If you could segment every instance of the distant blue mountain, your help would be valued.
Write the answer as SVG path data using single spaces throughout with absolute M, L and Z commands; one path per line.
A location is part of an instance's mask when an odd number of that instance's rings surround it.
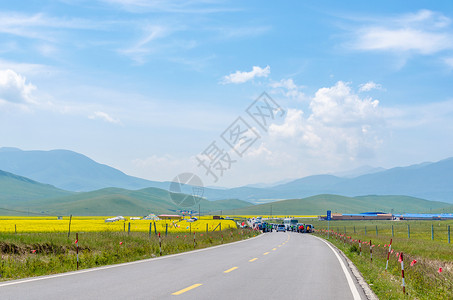
M 435 163 L 425 163 L 404 167 L 399 167 L 351 178 L 340 177 L 332 175 L 321 175 L 309 176 L 269 188 L 264 188 L 240 187 L 222 191 L 209 189 L 205 191 L 205 195 L 212 200 L 223 199 L 228 196 L 256 203 L 264 201 L 256 201 L 263 199 L 271 200 L 292 199 L 296 199 L 322 194 L 334 194 L 353 197 L 364 195 L 403 195 L 438 201 L 453 203 L 453 158 L 449 158 Z
M 332 175 L 317 175 L 305 177 L 282 184 L 268 187 L 248 186 L 227 189 L 205 188 L 204 195 L 208 200 L 238 199 L 256 203 L 260 203 L 284 199 L 296 199 L 322 194 L 334 194 L 352 197 L 366 195 L 403 195 L 438 201 L 453 203 L 453 157 L 434 163 L 425 163 L 404 167 L 399 167 L 381 171 L 375 168 L 369 169 L 370 173 L 352 178 Z M 118 170 L 106 165 L 100 164 L 81 154 L 66 150 L 38 151 L 25 151 L 15 148 L 0 148 L 0 169 L 66 190 L 73 191 L 91 191 L 104 188 L 113 187 L 136 190 L 151 187 L 169 190 L 169 183 L 144 180 L 140 178 L 129 176 Z
M 128 175 L 116 169 L 106 165 L 100 164 L 89 158 L 81 154 L 72 151 L 64 150 L 38 151 L 25 151 L 15 148 L 0 148 L 0 169 L 12 173 L 29 178 L 36 181 L 52 185 L 58 188 L 70 191 L 91 191 L 109 187 L 115 187 L 127 189 L 140 189 L 150 187 L 168 189 L 169 183 L 150 181 Z

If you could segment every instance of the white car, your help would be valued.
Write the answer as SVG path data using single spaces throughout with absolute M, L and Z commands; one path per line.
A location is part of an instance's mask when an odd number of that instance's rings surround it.
M 276 229 L 277 232 L 281 231 L 286 232 L 286 228 L 285 225 L 281 224 L 277 226 L 277 231 Z

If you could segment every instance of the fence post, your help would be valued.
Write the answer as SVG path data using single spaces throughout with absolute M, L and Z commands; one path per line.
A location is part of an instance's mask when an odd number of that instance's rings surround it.
M 17 225 L 15 223 L 15 234 L 17 234 Z
M 128 234 L 130 234 L 131 228 L 130 222 L 128 222 Z
M 162 255 L 162 250 L 161 235 L 159 231 L 158 235 L 159 239 L 159 253 L 161 257 Z
M 450 245 L 450 225 L 448 225 L 448 242 Z
M 154 227 L 155 235 L 157 235 L 156 222 L 154 222 Z
M 408 231 L 408 237 L 410 240 L 410 225 L 409 224 L 407 225 Z
M 166 229 L 165 236 L 169 235 L 168 234 L 168 225 L 166 222 Z
M 394 228 L 392 224 L 392 237 L 394 237 Z
M 123 230 L 125 233 L 125 227 L 126 229 L 125 224 L 125 223 L 123 223 Z
M 434 240 L 434 228 L 432 223 L 431 228 L 431 239 Z
M 208 222 L 206 225 L 206 234 L 208 234 Z
M 386 266 L 385 270 L 387 271 L 388 267 L 388 264 L 391 251 L 392 239 L 390 241 L 388 252 Z
M 196 247 L 196 243 L 195 236 L 196 236 L 194 231 L 193 238 L 193 243 L 194 249 Z
M 70 236 L 70 229 L 71 227 L 72 215 L 70 215 L 69 227 L 68 232 L 68 239 Z
M 149 238 L 151 238 L 152 228 L 152 224 L 150 221 L 149 228 Z
M 360 250 L 359 254 L 361 257 L 362 249 L 362 243 L 360 239 L 359 241 L 359 250 Z
M 403 254 L 401 251 L 400 256 L 401 264 L 402 280 L 403 294 L 407 293 L 405 291 L 405 285 L 404 268 L 404 263 Z
M 78 237 L 78 233 L 76 233 L 76 247 L 77 263 L 77 270 L 79 270 L 79 252 Z
M 372 263 L 372 242 L 370 239 L 370 259 Z
M 378 226 L 376 224 L 376 236 L 378 236 Z

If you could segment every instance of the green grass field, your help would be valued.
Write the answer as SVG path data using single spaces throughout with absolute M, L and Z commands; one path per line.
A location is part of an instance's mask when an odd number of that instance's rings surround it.
M 0 268 L 0 280 L 9 280 L 35 276 L 46 275 L 76 270 L 76 236 L 73 232 L 69 238 L 66 233 L 32 233 L 10 234 L 1 233 L 0 238 L 0 251 L 1 255 Z M 140 232 L 132 232 L 128 234 L 124 232 L 88 232 L 79 234 L 79 249 L 80 269 L 120 263 L 160 256 L 159 239 L 156 235 Z M 206 233 L 196 233 L 194 242 L 194 234 L 184 233 L 173 233 L 166 236 L 162 233 L 162 255 L 178 253 L 245 239 L 252 237 L 259 233 L 246 229 L 231 229 Z
M 380 299 L 453 299 L 453 244 L 448 244 L 448 226 L 453 227 L 453 221 L 331 221 L 329 227 L 331 231 L 329 240 L 347 255 L 359 269 L 367 282 Z M 327 239 L 328 221 L 310 220 L 317 231 L 317 235 Z M 401 284 L 401 266 L 397 254 L 403 253 L 404 259 L 407 295 L 403 295 Z M 358 240 L 373 244 L 373 261 L 371 262 L 369 244 L 362 244 L 362 255 L 359 255 L 360 251 Z M 388 271 L 385 271 L 389 243 L 392 238 L 392 251 L 390 257 Z M 434 231 L 433 240 L 431 234 L 431 227 Z M 410 232 L 410 238 L 408 234 L 408 224 Z M 412 267 L 410 263 L 416 261 Z M 438 272 L 441 267 L 443 272 Z

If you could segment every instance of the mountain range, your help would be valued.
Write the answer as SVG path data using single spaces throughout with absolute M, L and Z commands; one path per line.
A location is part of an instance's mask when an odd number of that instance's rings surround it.
M 123 211 L 136 212 L 152 211 L 158 214 L 179 210 L 169 197 L 168 190 L 170 183 L 146 180 L 128 175 L 112 167 L 98 163 L 82 154 L 66 150 L 36 151 L 25 151 L 15 148 L 0 148 L 0 208 L 24 211 L 29 210 L 53 214 L 70 212 L 76 214 L 104 214 Z M 453 184 L 453 157 L 438 162 L 388 169 L 366 167 L 353 171 L 344 173 L 344 177 L 332 175 L 316 175 L 269 185 L 259 184 L 228 189 L 214 188 L 205 188 L 202 203 L 202 211 L 224 210 L 251 211 L 262 209 L 267 210 L 269 204 L 288 206 L 279 203 L 291 203 L 296 207 L 304 206 L 307 200 L 314 209 L 313 200 L 324 202 L 327 193 L 342 203 L 350 203 L 350 212 L 369 210 L 374 210 L 369 199 L 376 201 L 401 201 L 407 209 L 407 203 L 413 202 L 411 209 L 421 211 L 445 209 L 445 203 L 426 203 L 418 207 L 419 201 L 433 200 L 453 203 Z M 381 210 L 400 207 L 396 203 L 384 205 Z M 352 209 L 354 203 L 357 199 L 361 200 L 363 205 L 356 209 Z M 379 195 L 379 198 L 362 198 L 356 196 Z M 396 197 L 383 199 L 384 195 L 401 195 Z M 359 174 L 365 172 L 369 173 L 352 177 L 353 173 Z
M 90 191 L 110 187 L 116 187 L 128 189 L 140 189 L 149 187 L 168 188 L 169 183 L 160 182 L 147 180 L 127 175 L 119 170 L 103 164 L 98 163 L 84 155 L 68 150 L 62 150 L 40 151 L 36 150 L 28 151 L 23 151 L 17 148 L 8 148 L 4 147 L 0 149 L 0 170 L 5 171 L 23 176 L 39 182 L 50 184 L 58 188 L 70 191 Z
M 453 203 L 453 158 L 449 158 L 433 163 L 425 163 L 404 167 L 398 167 L 350 178 L 340 177 L 332 175 L 315 175 L 306 177 L 269 188 L 240 187 L 227 190 L 220 190 L 206 189 L 205 196 L 211 200 L 221 199 L 228 195 L 229 197 L 241 199 L 256 203 L 260 203 L 283 199 L 302 198 L 320 194 L 336 194 L 345 196 L 378 195 L 403 195 L 421 198 L 429 200 Z

